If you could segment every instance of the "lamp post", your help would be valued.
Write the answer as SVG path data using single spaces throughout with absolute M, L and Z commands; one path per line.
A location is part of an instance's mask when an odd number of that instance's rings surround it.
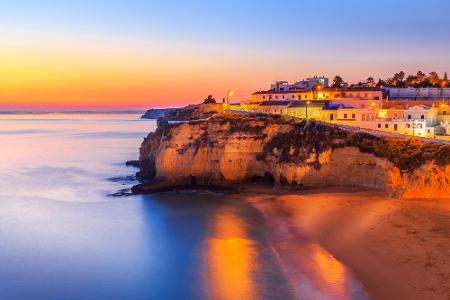
M 310 101 L 306 101 L 306 107 L 305 105 L 306 109 L 306 121 L 308 118 L 308 104 L 310 104 Z
M 234 94 L 235 93 L 231 90 L 228 90 L 226 96 L 226 100 L 227 104 L 229 104 L 229 100 Z

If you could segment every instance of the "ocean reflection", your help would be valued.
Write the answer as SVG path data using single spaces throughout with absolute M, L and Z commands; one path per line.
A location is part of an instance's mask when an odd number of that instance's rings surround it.
M 144 136 L 156 126 L 155 122 L 139 120 L 139 115 L 16 115 L 8 117 L 0 117 L 0 168 L 0 299 L 16 300 L 29 299 L 224 299 L 353 299 L 361 289 L 348 270 L 319 246 L 289 235 L 272 245 L 269 241 L 263 216 L 240 195 L 225 197 L 212 194 L 182 194 L 170 193 L 148 196 L 112 197 L 108 195 L 133 184 L 135 170 L 124 165 L 125 161 L 137 158 L 139 146 Z
M 230 207 L 219 213 L 214 214 L 211 221 L 211 225 L 212 237 L 207 240 L 206 245 L 206 256 L 209 288 L 211 299 L 257 299 L 256 289 L 252 275 L 259 270 L 259 266 L 256 257 L 255 240 L 249 239 L 247 231 L 246 225 L 241 218 L 237 217 Z

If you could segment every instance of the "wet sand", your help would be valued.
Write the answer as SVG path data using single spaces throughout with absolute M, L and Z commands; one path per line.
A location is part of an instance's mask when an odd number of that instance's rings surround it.
M 274 249 L 288 265 L 288 270 L 295 267 L 295 262 L 301 258 L 301 253 L 297 250 L 296 243 L 302 244 L 301 239 L 306 239 L 323 247 L 336 258 L 336 263 L 327 259 L 323 263 L 319 257 L 319 267 L 323 269 L 325 280 L 331 279 L 337 286 L 345 284 L 349 275 L 340 271 L 340 263 L 351 269 L 372 299 L 450 299 L 450 201 L 438 200 L 391 200 L 385 193 L 375 190 L 356 188 L 333 188 L 296 192 L 280 192 L 272 189 L 252 186 L 246 189 L 253 192 L 241 194 L 264 215 Z M 288 231 L 289 238 L 284 237 Z

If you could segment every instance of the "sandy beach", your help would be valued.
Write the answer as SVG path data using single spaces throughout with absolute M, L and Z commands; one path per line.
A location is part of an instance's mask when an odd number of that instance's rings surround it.
M 361 282 L 371 299 L 450 299 L 450 201 L 439 200 L 398 200 L 389 198 L 385 193 L 377 190 L 354 188 L 331 188 L 297 192 L 282 192 L 267 188 L 258 188 L 258 192 L 244 194 L 247 200 L 255 206 L 263 215 L 266 221 L 270 238 L 274 244 L 274 249 L 283 249 L 283 255 L 293 258 L 298 255 L 295 245 L 296 239 L 282 237 L 288 230 L 290 237 L 297 235 L 321 246 L 352 271 Z M 339 276 L 339 262 L 328 262 L 324 267 L 325 274 L 331 267 L 334 278 Z M 248 189 L 254 191 L 254 186 Z

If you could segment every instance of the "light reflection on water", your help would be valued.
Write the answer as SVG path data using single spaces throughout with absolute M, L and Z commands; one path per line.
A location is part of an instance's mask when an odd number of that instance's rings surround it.
M 255 241 L 248 238 L 243 220 L 229 209 L 219 214 L 215 214 L 212 219 L 212 231 L 213 235 L 207 242 L 207 254 L 206 258 L 208 269 L 208 281 L 211 291 L 210 296 L 215 299 L 230 299 L 234 298 L 241 299 L 256 299 L 256 289 L 252 277 L 252 272 L 258 272 L 259 265 L 257 263 L 255 254 L 256 250 Z
M 132 185 L 133 181 L 119 179 L 133 174 L 136 170 L 124 166 L 125 160 L 136 159 L 142 138 L 156 126 L 154 121 L 138 120 L 138 115 L 13 115 L 0 118 L 0 299 L 295 299 L 294 292 L 305 292 L 297 287 L 298 281 L 291 281 L 292 273 L 284 271 L 267 238 L 262 217 L 255 209 L 241 201 L 208 194 L 168 194 L 114 198 L 107 195 Z M 281 248 L 276 249 L 279 254 L 297 253 L 289 263 L 303 275 L 296 278 L 303 282 L 322 282 L 332 295 L 343 295 L 349 288 L 342 279 L 347 277 L 345 267 L 337 261 L 330 261 L 324 249 L 292 243 L 281 244 Z

